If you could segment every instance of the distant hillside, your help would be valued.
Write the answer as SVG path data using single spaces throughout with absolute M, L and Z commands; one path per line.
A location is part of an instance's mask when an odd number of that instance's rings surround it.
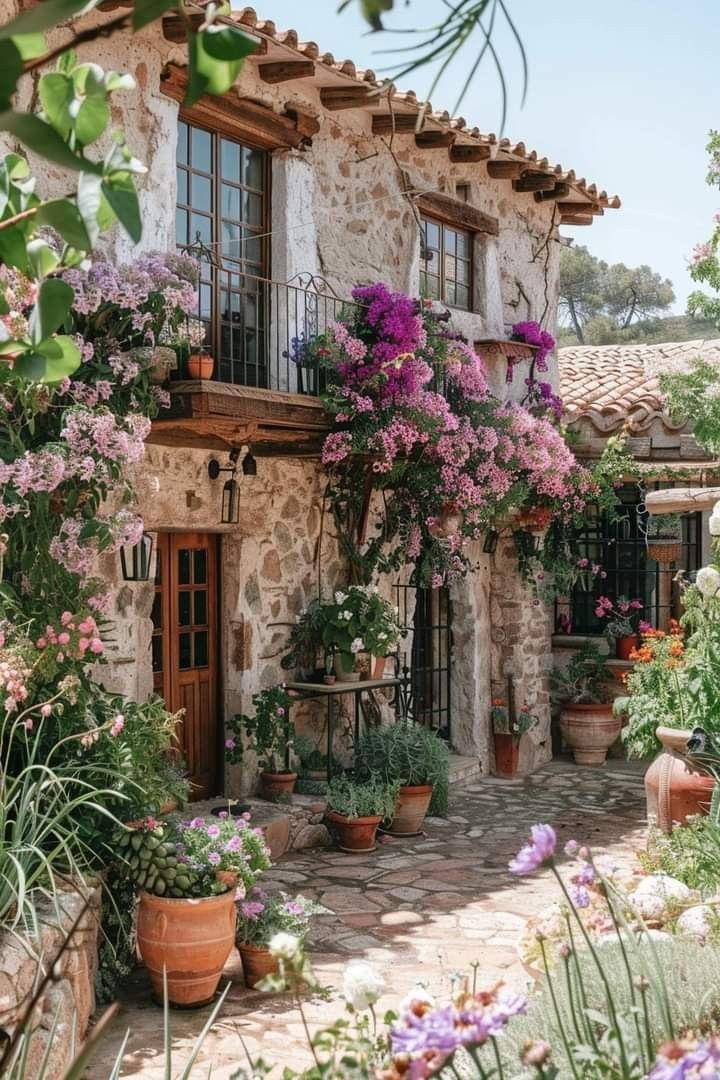
M 601 316 L 587 322 L 584 331 L 586 345 L 602 345 L 624 343 L 656 343 L 675 342 L 698 339 L 713 339 L 720 338 L 720 330 L 713 321 L 683 315 L 678 315 L 639 321 L 624 330 L 618 329 L 611 320 Z M 569 346 L 578 344 L 578 339 L 572 330 L 562 326 L 557 334 L 559 347 Z

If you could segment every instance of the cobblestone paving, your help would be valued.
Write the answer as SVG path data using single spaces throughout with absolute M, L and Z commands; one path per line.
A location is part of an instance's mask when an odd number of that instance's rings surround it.
M 553 823 L 562 843 L 572 837 L 626 864 L 643 840 L 644 797 L 641 772 L 613 760 L 601 771 L 557 761 L 524 780 L 508 781 L 486 778 L 452 791 L 450 817 L 428 821 L 425 836 L 412 840 L 388 840 L 371 856 L 352 856 L 329 850 L 288 854 L 263 878 L 263 886 L 316 897 L 332 913 L 317 918 L 310 939 L 314 967 L 322 983 L 338 988 L 347 959 L 360 956 L 377 965 L 387 980 L 387 991 L 379 1009 L 392 1006 L 419 980 L 431 984 L 435 992 L 448 988 L 453 975 L 479 961 L 481 983 L 493 984 L 499 977 L 521 988 L 527 981 L 515 947 L 530 916 L 540 913 L 557 896 L 548 874 L 513 880 L 505 868 L 534 821 Z M 260 1052 L 269 1061 L 298 1068 L 310 1063 L 299 1017 L 287 1000 L 245 989 L 236 953 L 225 970 L 233 984 L 216 1025 L 191 1075 L 205 1078 L 212 1062 L 214 1080 L 226 1080 L 244 1058 L 241 1038 L 252 1055 Z M 93 1080 L 106 1080 L 125 1031 L 130 1028 L 122 1075 L 158 1080 L 164 1076 L 161 1011 L 152 1004 L 144 974 L 140 969 L 126 990 L 121 1014 L 87 1076 Z M 173 1076 L 181 1072 L 194 1038 L 207 1020 L 208 1009 L 171 1014 L 176 1060 Z M 338 1007 L 312 1001 L 307 1010 L 312 1027 L 339 1013 Z

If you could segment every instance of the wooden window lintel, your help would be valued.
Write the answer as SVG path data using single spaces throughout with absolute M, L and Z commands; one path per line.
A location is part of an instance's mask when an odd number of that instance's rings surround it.
M 416 200 L 417 207 L 422 212 L 438 218 L 452 226 L 472 232 L 483 233 L 495 236 L 499 235 L 499 224 L 498 219 L 479 210 L 475 207 L 461 200 L 439 193 L 430 193 L 419 196 Z

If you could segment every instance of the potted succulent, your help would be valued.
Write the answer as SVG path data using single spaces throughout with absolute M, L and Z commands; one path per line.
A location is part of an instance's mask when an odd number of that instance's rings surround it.
M 393 817 L 399 785 L 374 779 L 363 783 L 352 777 L 343 776 L 334 778 L 328 785 L 327 800 L 327 819 L 339 833 L 339 850 L 351 853 L 365 853 L 374 851 L 377 830 L 383 819 Z
M 520 740 L 522 735 L 533 729 L 538 723 L 538 717 L 532 713 L 525 703 L 516 715 L 512 717 L 504 699 L 497 698 L 492 700 L 491 715 L 495 755 L 495 774 L 500 777 L 511 778 L 516 776 L 518 769 Z
M 245 983 L 250 988 L 255 988 L 265 978 L 278 972 L 278 958 L 269 950 L 270 942 L 279 933 L 289 934 L 303 943 L 313 915 L 327 912 L 326 908 L 301 895 L 291 897 L 284 893 L 269 894 L 255 885 L 243 900 L 239 902 L 236 941 L 242 964 Z
M 596 645 L 586 642 L 563 668 L 555 670 L 551 676 L 553 700 L 561 705 L 560 726 L 563 739 L 572 750 L 576 764 L 599 765 L 604 764 L 609 747 L 615 742 L 621 731 L 621 719 L 613 714 L 613 707 L 608 702 L 612 676 L 607 666 L 605 658 Z
M 290 715 L 292 700 L 282 684 L 261 691 L 253 696 L 254 714 L 250 716 L 245 714 L 233 716 L 228 725 L 230 734 L 225 741 L 226 757 L 230 763 L 238 763 L 249 749 L 257 755 L 260 771 L 261 794 L 264 798 L 273 799 L 292 794 L 298 774 L 290 769 L 290 754 L 294 740 L 294 731 Z
M 162 1002 L 165 977 L 169 1002 L 182 1006 L 200 1006 L 213 998 L 225 963 L 234 943 L 236 924 L 236 893 L 249 891 L 258 875 L 270 866 L 269 854 L 261 833 L 249 825 L 249 814 L 236 820 L 226 814 L 209 822 L 202 818 L 159 822 L 151 817 L 117 834 L 117 848 L 122 860 L 120 870 L 139 890 L 137 929 L 138 949 L 148 970 L 156 999 Z
M 621 596 L 614 602 L 605 596 L 600 596 L 596 602 L 595 613 L 598 618 L 607 620 L 605 632 L 610 641 L 615 643 L 616 658 L 625 661 L 629 660 L 633 652 L 637 649 L 640 615 L 643 609 L 643 602 L 638 598 L 630 600 Z
M 668 514 L 648 517 L 646 539 L 648 556 L 659 564 L 665 566 L 680 561 L 682 557 L 682 521 L 680 515 L 674 514 Z
M 416 836 L 421 830 L 423 821 L 432 801 L 437 812 L 442 812 L 447 804 L 448 770 L 448 746 L 434 731 L 406 720 L 388 726 L 370 728 L 357 743 L 355 750 L 355 773 L 359 780 L 380 779 L 389 784 L 400 785 L 388 828 L 392 834 L 402 836 Z

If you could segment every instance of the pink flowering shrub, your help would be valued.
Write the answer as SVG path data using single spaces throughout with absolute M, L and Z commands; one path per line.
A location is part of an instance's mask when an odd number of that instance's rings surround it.
M 582 513 L 593 490 L 589 474 L 581 468 L 555 425 L 547 417 L 547 399 L 538 414 L 518 404 L 500 402 L 490 394 L 486 365 L 480 355 L 426 306 L 379 283 L 353 290 L 357 309 L 311 345 L 304 344 L 303 357 L 317 362 L 327 371 L 326 405 L 337 425 L 325 442 L 321 458 L 333 477 L 331 495 L 337 524 L 346 538 L 344 549 L 367 581 L 375 570 L 390 570 L 413 560 L 421 580 L 436 587 L 468 570 L 467 542 L 478 538 L 511 508 L 526 505 L 546 507 L 565 522 Z M 364 502 L 370 489 L 384 491 L 385 512 L 364 552 L 359 552 L 350 539 L 363 516 Z M 555 340 L 534 323 L 516 325 L 516 334 L 538 346 L 534 367 L 544 371 Z

